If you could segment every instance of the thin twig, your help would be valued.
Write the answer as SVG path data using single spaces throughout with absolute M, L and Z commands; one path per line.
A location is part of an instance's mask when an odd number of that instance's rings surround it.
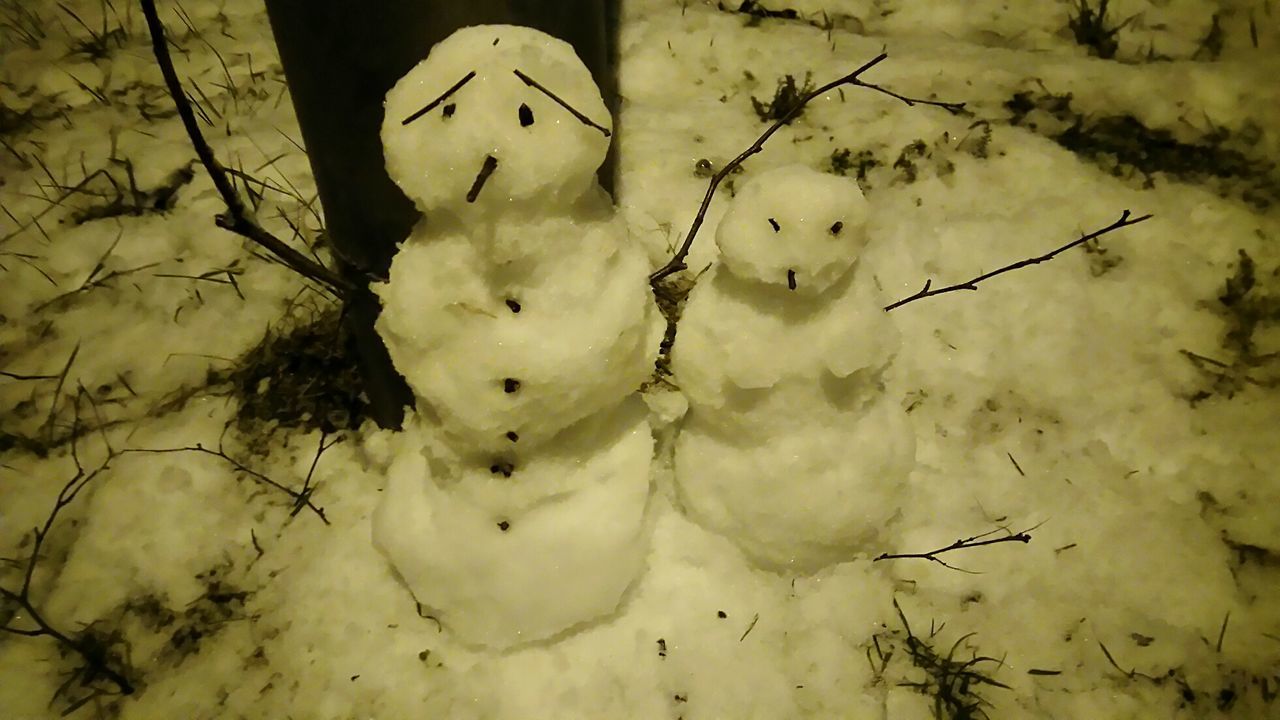
M 44 543 L 60 513 L 95 479 L 106 471 L 115 455 L 109 454 L 107 459 L 95 470 L 86 472 L 80 460 L 76 443 L 73 438 L 71 456 L 76 466 L 76 472 L 59 491 L 54 504 L 41 526 L 33 529 L 34 537 L 29 558 L 24 570 L 22 583 L 17 593 L 0 586 L 0 597 L 19 608 L 27 617 L 34 628 L 20 628 L 8 625 L 0 625 L 1 632 L 29 637 L 49 636 L 64 647 L 80 655 L 86 664 L 86 677 L 100 675 L 114 683 L 123 695 L 131 694 L 135 689 L 123 671 L 118 671 L 109 666 L 108 658 L 90 648 L 90 641 L 84 637 L 73 638 L 57 629 L 45 619 L 30 598 L 35 570 L 41 556 Z
M 57 375 L 29 375 L 16 373 L 0 370 L 0 376 L 6 377 L 11 379 L 23 381 L 54 379 L 60 377 Z
M 421 108 L 403 119 L 401 125 L 407 125 L 429 112 L 457 91 L 477 75 L 474 71 L 469 71 L 466 75 L 443 93 Z
M 1019 533 L 1010 533 L 1004 536 L 993 538 L 989 536 L 1002 531 L 1009 533 L 1008 528 L 998 528 L 989 532 L 956 541 L 947 546 L 923 553 L 883 553 L 875 557 L 873 561 L 896 559 L 926 559 L 948 568 L 969 574 L 981 574 L 953 566 L 942 560 L 936 556 L 949 552 L 1004 543 L 1014 542 L 1029 543 L 1031 539 L 1030 533 L 1042 526 L 1044 521 Z
M 1126 208 L 1118 220 L 1103 228 L 1076 239 L 1046 254 L 1012 263 L 996 270 L 979 275 L 965 282 L 937 289 L 930 289 L 932 280 L 927 280 L 921 290 L 913 295 L 899 300 L 882 308 L 887 312 L 917 300 L 959 290 L 977 291 L 977 284 L 990 278 L 1028 266 L 1045 262 L 1068 250 L 1119 229 L 1134 225 L 1154 217 L 1150 214 L 1130 219 L 1131 212 Z
M 306 493 L 295 491 L 283 485 L 260 472 L 252 469 L 228 455 L 221 446 L 216 450 L 207 448 L 198 443 L 193 446 L 151 449 L 147 448 L 131 448 L 123 450 L 118 454 L 134 453 L 147 454 L 168 454 L 189 452 L 203 454 L 220 458 L 230 465 L 236 470 L 249 476 L 258 482 L 280 491 L 291 497 L 295 503 L 299 503 L 308 508 L 318 516 L 324 524 L 329 525 L 324 509 L 315 505 L 310 498 L 313 489 Z
M 649 276 L 651 285 L 672 274 L 687 269 L 685 261 L 696 235 L 704 221 L 712 199 L 721 182 L 750 157 L 762 151 L 764 143 L 797 115 L 810 101 L 840 86 L 849 85 L 867 88 L 897 99 L 909 105 L 924 104 L 940 107 L 954 114 L 961 112 L 966 103 L 949 103 L 911 98 L 903 96 L 876 85 L 860 81 L 859 76 L 887 58 L 887 53 L 883 52 L 849 74 L 828 83 L 804 95 L 788 111 L 765 130 L 752 145 L 724 166 L 712 177 L 699 209 L 677 253 L 663 266 Z
M 51 438 L 57 413 L 60 396 L 68 374 L 78 354 L 81 342 L 77 342 L 58 376 L 58 380 L 52 396 L 50 409 L 45 423 L 46 439 Z
M 304 481 L 302 490 L 298 492 L 293 509 L 290 514 L 294 516 L 304 507 L 308 505 L 312 495 L 318 486 L 312 486 L 312 479 L 320 459 L 324 452 L 342 440 L 341 436 L 326 444 L 327 433 L 322 432 L 318 443 L 317 450 Z
M 203 136 L 174 67 L 168 48 L 163 25 L 159 17 L 154 0 L 140 0 L 152 41 L 153 50 L 171 96 L 198 156 L 227 207 L 228 211 L 217 216 L 215 222 L 220 227 L 240 235 L 264 247 L 291 269 L 325 286 L 340 298 L 345 298 L 356 288 L 344 277 L 307 257 L 267 231 L 250 218 L 243 201 L 237 192 Z

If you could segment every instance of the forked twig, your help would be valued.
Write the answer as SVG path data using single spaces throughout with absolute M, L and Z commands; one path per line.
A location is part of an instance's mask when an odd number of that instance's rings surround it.
M 764 143 L 798 114 L 810 101 L 840 86 L 851 85 L 870 89 L 901 101 L 910 106 L 921 104 L 936 106 L 955 114 L 963 110 L 965 103 L 953 103 L 909 98 L 876 85 L 859 80 L 859 76 L 887 58 L 889 54 L 883 52 L 857 69 L 804 95 L 781 117 L 774 121 L 756 140 L 753 144 L 723 167 L 712 177 L 699 209 L 678 251 L 666 264 L 651 274 L 649 280 L 652 285 L 672 274 L 687 268 L 685 261 L 694 239 L 704 221 L 714 194 L 723 180 L 749 158 L 762 151 Z
M 930 289 L 932 280 L 927 280 L 921 290 L 910 296 L 899 300 L 882 308 L 887 312 L 917 300 L 959 290 L 967 290 L 976 291 L 978 283 L 996 276 L 1024 267 L 1045 262 L 1068 250 L 1119 229 L 1137 224 L 1151 218 L 1153 214 L 1147 214 L 1130 220 L 1130 211 L 1126 208 L 1118 220 L 1103 228 L 1082 236 L 1046 254 L 1018 261 L 993 271 L 982 274 L 964 282 L 937 289 Z
M 51 637 L 63 647 L 79 655 L 85 661 L 85 667 L 71 677 L 80 676 L 85 685 L 100 677 L 107 679 L 117 687 L 121 694 L 128 695 L 134 692 L 133 684 L 126 675 L 127 669 L 118 670 L 111 666 L 118 660 L 107 655 L 94 645 L 93 638 L 87 634 L 73 637 L 57 629 L 44 617 L 31 599 L 31 591 L 36 567 L 41 557 L 45 541 L 60 513 L 94 480 L 105 471 L 116 454 L 109 451 L 108 457 L 98 468 L 87 472 L 81 463 L 73 427 L 71 449 L 71 455 L 76 467 L 76 472 L 59 491 L 54 504 L 41 526 L 34 528 L 30 556 L 23 570 L 22 583 L 16 592 L 0 585 L 0 598 L 23 612 L 33 627 L 22 628 L 0 623 L 0 632 L 27 637 Z M 78 413 L 75 422 L 78 427 Z

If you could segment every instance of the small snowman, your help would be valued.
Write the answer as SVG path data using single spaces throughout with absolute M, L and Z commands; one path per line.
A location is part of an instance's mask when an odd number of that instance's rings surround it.
M 530 28 L 494 25 L 463 28 L 439 44 L 387 94 L 382 133 L 389 175 L 425 214 L 392 262 L 389 282 L 376 288 L 384 307 L 377 326 L 394 362 L 418 398 L 417 422 L 392 464 L 386 496 L 374 519 L 374 538 L 418 600 L 464 641 L 496 648 L 541 639 L 612 612 L 641 569 L 647 549 L 644 530 L 653 439 L 637 390 L 652 371 L 663 328 L 647 283 L 648 263 L 594 178 L 610 144 L 610 116 L 586 67 L 568 44 Z
M 915 458 L 915 437 L 897 398 L 886 392 L 885 377 L 900 345 L 900 335 L 882 308 L 886 303 L 866 261 L 868 204 L 855 182 L 794 165 L 761 173 L 738 191 L 716 232 L 720 260 L 690 293 L 671 355 L 676 382 L 689 400 L 690 412 L 674 449 L 677 493 L 683 507 L 694 519 L 734 540 L 752 558 L 765 567 L 806 572 L 849 558 L 873 539 L 896 514 Z

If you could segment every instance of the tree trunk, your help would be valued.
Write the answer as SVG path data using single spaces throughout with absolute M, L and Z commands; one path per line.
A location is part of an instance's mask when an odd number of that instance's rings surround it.
M 617 117 L 616 52 L 617 0 L 465 0 L 450 2 L 415 0 L 266 0 L 266 5 L 323 208 L 327 235 L 344 273 L 361 288 L 347 303 L 344 316 L 356 343 L 371 416 L 383 428 L 400 428 L 404 406 L 414 402 L 409 388 L 394 369 L 373 324 L 381 307 L 367 287 L 370 279 L 385 279 L 397 244 L 407 236 L 420 214 L 386 175 L 379 135 L 384 95 L 399 78 L 426 55 L 431 46 L 463 26 L 498 23 L 531 26 L 571 43 L 592 73 L 612 113 Z M 614 165 L 613 148 L 600 173 L 601 183 L 611 192 Z

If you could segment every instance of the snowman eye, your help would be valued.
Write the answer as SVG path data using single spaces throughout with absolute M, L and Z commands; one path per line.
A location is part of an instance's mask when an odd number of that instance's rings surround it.
M 830 233 L 833 235 L 838 235 L 843 228 L 843 221 L 836 221 L 830 228 Z
M 468 82 L 476 76 L 475 71 L 469 71 L 465 76 L 439 96 L 426 105 L 422 108 L 408 116 L 402 121 L 402 125 L 406 125 L 421 117 L 429 112 L 456 92 Z
M 796 276 L 794 269 L 787 269 L 787 281 L 788 289 L 793 291 L 797 289 Z
M 448 118 L 452 117 L 456 109 L 456 104 L 452 103 L 445 105 L 442 109 L 442 113 L 445 118 Z
M 780 226 L 778 222 L 773 218 L 768 218 L 768 222 L 772 228 L 775 233 L 780 232 Z
M 584 114 L 572 107 L 565 101 L 518 69 L 513 69 L 513 73 L 524 83 L 542 93 L 562 107 L 582 123 L 599 131 L 606 137 L 612 136 L 610 130 L 594 122 Z
M 534 122 L 534 118 L 532 110 L 527 105 L 522 103 L 519 107 L 518 112 L 519 120 L 521 127 L 530 127 Z

